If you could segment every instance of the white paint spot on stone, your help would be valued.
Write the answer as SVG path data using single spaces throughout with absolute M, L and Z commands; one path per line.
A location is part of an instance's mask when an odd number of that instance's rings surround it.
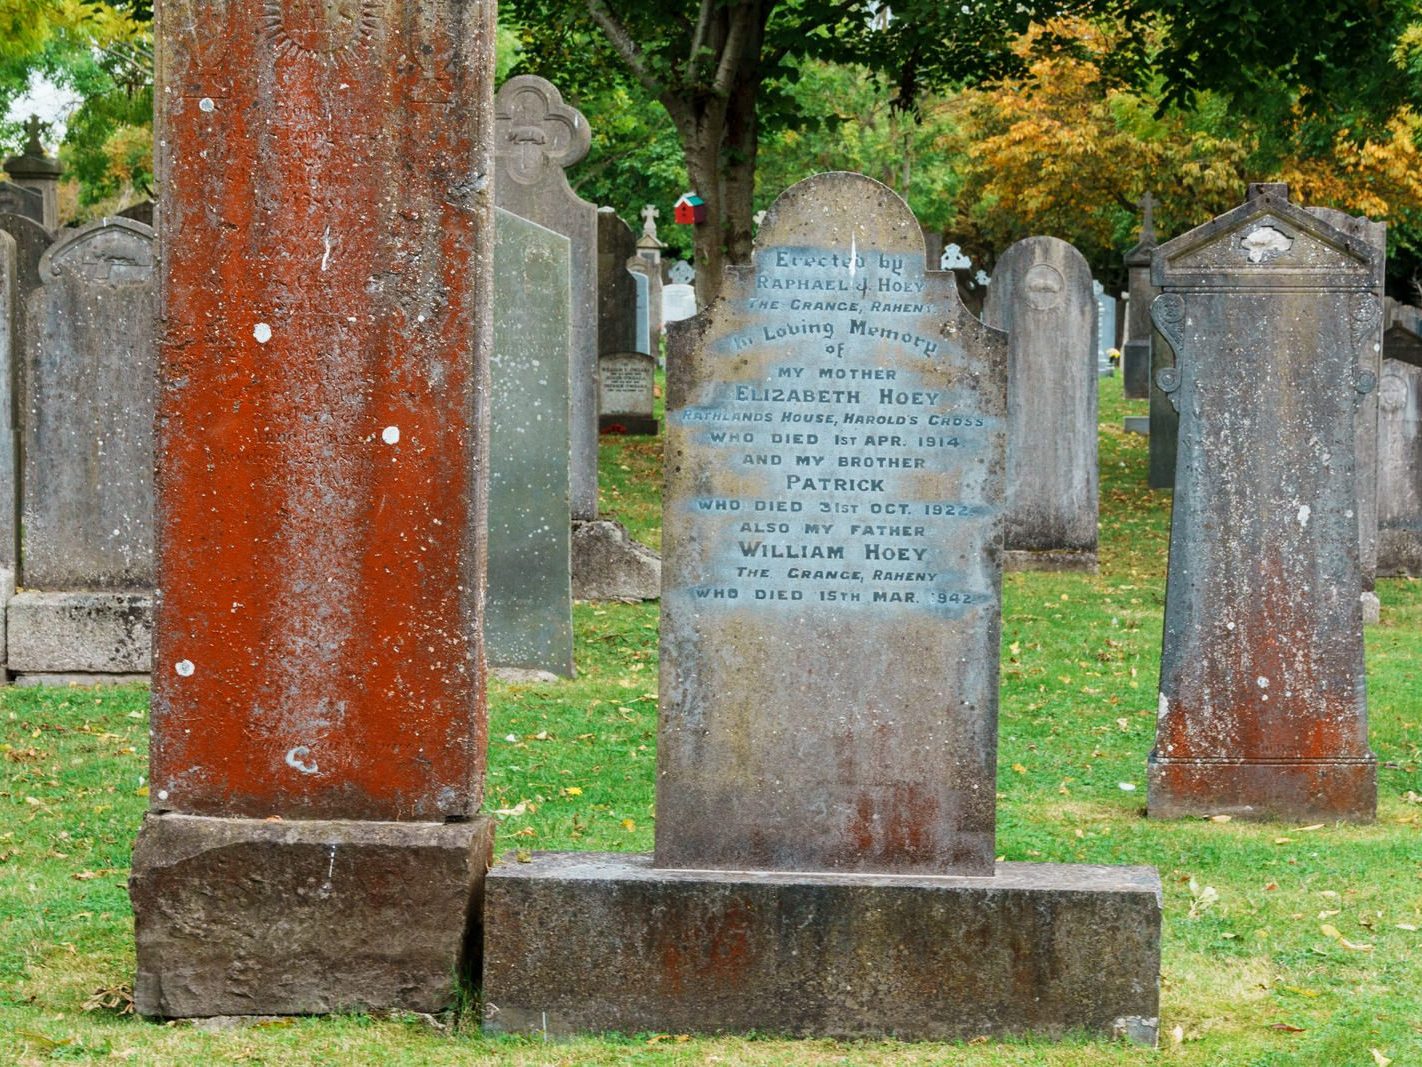
M 391 425 L 385 428 L 382 432 L 382 440 L 388 445 L 393 445 L 398 443 L 400 439 L 400 432 L 398 426 Z
M 1267 689 L 1270 684 L 1268 677 L 1261 676 L 1256 679 L 1256 684 L 1262 689 Z
M 1300 506 L 1297 514 L 1297 518 L 1300 526 L 1306 528 L 1311 514 L 1311 509 L 1309 505 L 1305 504 Z
M 167 790 L 160 790 L 157 795 L 159 800 L 165 801 L 169 798 L 169 794 Z
M 315 774 L 318 770 L 318 764 L 313 760 L 307 762 L 307 758 L 311 754 L 308 746 L 301 745 L 294 747 L 287 752 L 285 758 L 286 764 L 304 774 Z
M 1226 624 L 1227 630 L 1232 631 L 1236 628 L 1235 623 L 1231 621 Z
M 1249 262 L 1260 263 L 1269 260 L 1288 251 L 1293 243 L 1293 239 L 1279 230 L 1269 225 L 1260 225 L 1241 240 L 1241 247 L 1247 251 Z
M 192 661 L 186 659 L 176 662 L 174 669 L 176 673 L 182 677 L 191 677 L 195 671 L 195 666 Z
M 322 272 L 326 272 L 328 268 L 332 249 L 332 244 L 329 224 L 325 229 L 323 236 L 324 253 L 321 260 L 320 269 Z
M 263 322 L 258 322 L 253 329 L 253 335 L 257 342 L 263 344 L 267 343 L 272 338 L 272 330 L 270 326 Z
M 212 113 L 215 109 L 215 102 L 210 98 L 205 97 L 200 100 L 198 105 L 201 111 L 205 113 Z

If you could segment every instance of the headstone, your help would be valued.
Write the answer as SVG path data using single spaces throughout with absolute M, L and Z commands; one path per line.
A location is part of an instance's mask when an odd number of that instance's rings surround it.
M 1095 570 L 1096 562 L 1098 505 L 1096 329 L 1096 312 L 1089 267 L 1080 253 L 1066 242 L 1050 237 L 1031 237 L 1011 245 L 995 265 L 983 318 L 1009 335 L 1009 435 L 1005 563 L 1009 569 Z
M 154 646 L 149 811 L 135 849 L 130 887 L 137 943 L 136 1011 L 160 1017 L 447 1009 L 455 1000 L 476 927 L 493 826 L 480 812 L 486 729 L 482 634 L 493 223 L 493 3 L 395 0 L 379 8 L 297 3 L 199 4 L 178 0 L 160 9 L 156 101 L 163 327 L 158 353 L 157 524 L 159 605 Z
M 154 212 L 154 202 L 150 200 L 144 200 L 130 206 L 118 212 L 118 216 L 131 219 L 152 227 L 155 223 Z
M 658 348 L 665 324 L 662 318 L 662 297 L 664 285 L 661 263 L 661 250 L 663 246 L 655 234 L 644 234 L 637 240 L 637 254 L 628 264 L 628 269 L 647 277 L 649 292 L 649 328 L 653 346 Z
M 142 675 L 149 669 L 153 578 L 153 482 L 155 251 L 151 228 L 113 217 L 70 232 L 46 250 L 39 263 L 40 286 L 27 295 L 21 388 L 21 504 L 23 543 L 18 579 L 24 590 L 7 603 L 7 667 L 18 675 Z
M 27 325 L 28 297 L 41 284 L 40 261 L 53 242 L 53 235 L 39 223 L 28 217 L 0 212 L 0 230 L 9 234 L 16 243 L 16 286 L 12 309 L 12 347 L 13 354 L 11 392 L 13 403 L 12 425 L 18 433 L 25 416 L 21 399 L 27 392 L 23 354 L 29 330 Z M 17 508 L 23 492 L 23 483 L 17 483 Z M 22 437 L 17 448 L 23 450 Z M 22 455 L 22 451 L 17 451 L 17 461 Z
M 63 169 L 58 161 L 48 156 L 41 140 L 49 125 L 32 115 L 23 125 L 27 135 L 27 142 L 22 153 L 5 161 L 5 171 L 15 184 L 32 191 L 40 197 L 41 211 L 36 220 L 53 232 L 58 226 L 58 182 Z
M 597 401 L 598 311 L 597 207 L 576 195 L 563 171 L 585 157 L 590 144 L 590 130 L 581 113 L 565 104 L 554 85 L 534 75 L 521 75 L 508 79 L 499 89 L 495 101 L 495 191 L 498 206 L 568 238 L 572 249 L 572 347 L 570 361 L 572 409 L 571 435 L 572 509 L 574 519 L 593 520 L 597 513 Z
M 994 863 L 995 754 L 1003 508 L 1007 431 L 1006 340 L 961 309 L 951 275 L 926 271 L 921 229 L 895 193 L 862 176 L 834 172 L 806 180 L 780 196 L 759 230 L 752 266 L 726 268 L 721 298 L 693 323 L 673 328 L 667 426 L 656 855 L 541 854 L 495 868 L 487 882 L 484 993 L 491 1028 L 548 1032 L 678 1030 L 950 1038 L 1005 1032 L 1121 1031 L 1151 1043 L 1157 1013 L 1159 908 L 1154 870 Z
M 650 280 L 645 270 L 633 268 L 629 265 L 633 262 L 641 263 L 634 255 L 629 262 L 628 272 L 633 277 L 635 293 L 635 318 L 634 351 L 652 355 L 650 324 Z
M 569 481 L 569 424 L 570 246 L 566 238 L 508 212 L 495 209 L 493 348 L 490 358 L 491 392 L 490 470 L 488 513 L 488 588 L 484 622 L 486 654 L 490 666 L 574 676 L 572 617 Z
M 1376 383 L 1368 367 L 1380 312 L 1375 290 L 1381 279 L 1382 260 L 1366 241 L 1342 232 L 1289 201 L 1286 185 L 1252 186 L 1245 204 L 1157 248 L 1152 279 L 1164 291 L 1151 308 L 1154 322 L 1175 353 L 1177 363 L 1157 376 L 1180 415 L 1156 742 L 1149 768 L 1149 814 L 1160 817 L 1224 814 L 1311 822 L 1321 819 L 1370 820 L 1376 806 L 1376 762 L 1367 741 L 1354 440 L 1357 408 Z
M 677 260 L 668 268 L 667 275 L 671 283 L 679 285 L 691 285 L 695 277 L 695 269 L 684 260 Z
M 1110 351 L 1114 346 L 1116 331 L 1117 307 L 1116 299 L 1105 292 L 1104 286 L 1098 281 L 1092 282 L 1097 308 L 1096 350 L 1097 356 L 1097 377 L 1111 377 L 1114 372 L 1111 362 Z
M 8 181 L 0 181 L 0 213 L 8 213 L 24 216 L 43 226 L 43 198 L 40 193 Z
M 1399 306 L 1389 299 L 1385 320 L 1383 373 L 1379 384 L 1378 575 L 1388 577 L 1422 577 L 1422 309 Z
M 637 293 L 634 277 L 625 264 L 635 253 L 635 239 L 630 228 L 610 206 L 598 208 L 598 350 L 600 355 L 615 352 L 637 350 Z
M 655 435 L 659 429 L 654 413 L 654 397 L 656 362 L 651 355 L 631 352 L 605 355 L 601 358 L 600 375 L 600 427 L 601 431 L 637 435 Z
M 15 407 L 12 392 L 14 377 L 13 368 L 16 357 L 13 308 L 16 301 L 17 261 L 15 240 L 7 233 L 0 231 L 0 650 L 5 648 L 5 621 L 3 603 L 14 595 L 18 555 L 18 522 L 17 499 L 18 473 L 18 438 L 14 419 Z M 0 670 L 4 670 L 4 663 L 0 660 Z
M 662 293 L 662 317 L 664 324 L 679 321 L 693 317 L 697 311 L 695 288 L 689 284 L 665 284 Z
M 1373 592 L 1377 571 L 1378 549 L 1378 460 L 1379 390 L 1373 389 L 1365 395 L 1358 407 L 1355 437 L 1357 453 L 1356 469 L 1357 509 L 1360 543 L 1360 563 L 1365 603 L 1365 616 L 1372 615 L 1367 621 L 1376 622 L 1377 597 Z M 1384 297 L 1383 279 L 1387 247 L 1387 225 L 1361 216 L 1350 216 L 1346 212 L 1329 208 L 1309 208 L 1310 213 L 1337 229 L 1368 243 L 1384 263 L 1374 292 L 1380 307 Z M 1363 353 L 1363 363 L 1377 382 L 1382 373 L 1383 323 L 1381 314 L 1374 323 L 1375 335 Z
M 1123 391 L 1126 399 L 1146 399 L 1150 396 L 1152 368 L 1150 306 L 1157 292 L 1151 283 L 1151 256 L 1157 244 L 1153 215 L 1154 198 L 1148 191 L 1141 201 L 1142 223 L 1139 242 L 1124 257 L 1129 287 L 1128 316 L 1122 360 Z
M 944 237 L 943 233 L 925 226 L 922 230 L 925 244 L 925 254 L 927 269 L 933 269 L 933 265 L 940 263 L 944 250 Z

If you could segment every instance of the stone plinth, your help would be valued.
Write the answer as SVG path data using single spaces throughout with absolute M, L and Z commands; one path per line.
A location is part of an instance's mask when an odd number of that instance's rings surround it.
M 27 590 L 12 597 L 5 606 L 8 670 L 19 675 L 45 675 L 49 674 L 146 677 L 151 667 L 152 594 L 96 591 L 50 592 Z
M 491 856 L 493 825 L 488 817 L 449 823 L 398 823 L 371 821 L 267 821 L 168 814 L 148 814 L 136 843 L 130 884 L 139 962 L 133 997 L 138 1014 L 155 1017 L 312 1013 L 385 1010 L 442 1011 L 454 1001 L 456 985 L 477 963 L 481 884 Z
M 1161 903 L 1159 878 L 1151 868 L 1003 863 L 992 877 L 929 877 L 657 870 L 646 855 L 535 853 L 530 863 L 501 862 L 486 880 L 483 988 L 488 1030 L 566 1035 L 600 1031 L 726 1033 L 755 1032 L 807 1036 L 949 1040 L 1013 1034 L 1059 1035 L 1081 1030 L 1153 1045 L 1157 1030 Z

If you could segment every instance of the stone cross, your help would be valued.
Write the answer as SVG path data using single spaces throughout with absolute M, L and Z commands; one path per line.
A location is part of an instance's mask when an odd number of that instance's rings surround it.
M 498 206 L 562 235 L 570 241 L 572 293 L 570 356 L 572 516 L 577 520 L 595 520 L 597 513 L 597 484 L 598 226 L 596 205 L 579 198 L 569 183 L 564 170 L 586 157 L 592 134 L 582 113 L 564 103 L 556 87 L 540 77 L 523 75 L 508 79 L 499 89 L 495 99 L 495 194 Z
M 644 223 L 644 235 L 654 239 L 658 238 L 656 222 L 660 214 L 659 210 L 649 203 L 641 210 L 640 215 Z
M 1096 331 L 1097 312 L 1089 266 L 1079 250 L 1055 237 L 1030 237 L 1011 245 L 995 264 L 984 309 L 984 321 L 1008 333 L 1010 418 L 1006 521 L 1006 565 L 1009 569 L 1094 570 L 1096 566 L 1098 503 Z
M 303 1014 L 352 1009 L 442 1011 L 454 1001 L 491 847 L 492 823 L 481 815 L 485 751 L 484 604 L 491 280 L 494 2 L 486 0 L 392 0 L 385 4 L 194 4 L 179 2 L 160 27 L 157 126 L 163 325 L 158 347 L 157 500 L 159 605 L 155 626 L 149 811 L 136 846 L 130 887 L 137 941 L 136 1010 L 145 1015 Z M 110 256 L 85 268 L 118 277 L 133 269 Z
M 1151 308 L 1154 323 L 1175 354 L 1174 364 L 1156 371 L 1157 383 L 1179 413 L 1178 457 L 1172 519 L 1156 743 L 1149 764 L 1148 811 L 1154 817 L 1224 814 L 1311 822 L 1323 819 L 1371 820 L 1376 806 L 1376 760 L 1368 748 L 1355 457 L 1356 411 L 1377 383 L 1370 365 L 1381 308 L 1375 291 L 1382 278 L 1382 258 L 1366 240 L 1340 230 L 1289 201 L 1287 185 L 1259 185 L 1243 205 L 1155 249 L 1151 280 L 1163 290 Z

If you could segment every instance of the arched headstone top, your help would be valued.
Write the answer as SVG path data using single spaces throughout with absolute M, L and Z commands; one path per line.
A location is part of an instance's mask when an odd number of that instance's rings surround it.
M 771 247 L 813 246 L 819 248 L 842 248 L 846 264 L 851 263 L 862 248 L 916 255 L 922 261 L 926 251 L 923 232 L 907 203 L 887 186 L 867 176 L 850 172 L 827 172 L 807 178 L 785 190 L 770 206 L 754 238 L 757 254 Z
M 585 158 L 590 146 L 590 127 L 579 110 L 565 104 L 558 89 L 545 79 L 530 74 L 509 78 L 500 88 L 495 99 L 495 155 L 504 162 L 508 177 L 521 184 L 536 184 L 549 164 L 563 169 Z
M 37 224 L 42 222 L 43 212 L 43 197 L 37 192 L 8 181 L 0 181 L 0 212 L 13 214 L 34 220 Z
M 126 218 L 108 217 L 90 224 L 63 238 L 47 249 L 40 261 L 41 279 L 59 278 L 71 273 L 82 277 L 91 282 L 117 286 L 149 283 L 152 279 L 154 268 L 154 232 L 150 227 Z

